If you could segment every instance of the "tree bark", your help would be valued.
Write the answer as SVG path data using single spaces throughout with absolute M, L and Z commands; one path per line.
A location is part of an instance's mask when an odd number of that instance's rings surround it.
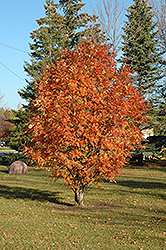
M 84 197 L 84 192 L 83 187 L 79 187 L 74 191 L 75 195 L 75 201 L 77 205 L 83 205 Z

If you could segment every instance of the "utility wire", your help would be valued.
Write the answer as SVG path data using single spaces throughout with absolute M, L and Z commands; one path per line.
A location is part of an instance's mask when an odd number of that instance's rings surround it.
M 13 74 L 17 77 L 23 81 L 25 81 L 25 80 L 11 70 L 5 65 L 1 62 L 0 63 L 0 64 Z
M 24 79 L 11 70 L 4 64 L 1 62 L 0 63 L 0 64 L 13 74 L 17 77 L 23 81 L 26 81 Z M 0 42 L 0 45 L 2 45 L 11 49 L 18 50 L 16 51 L 22 52 L 27 54 L 27 52 L 21 49 L 16 48 L 5 44 Z
M 21 49 L 20 49 L 7 45 L 0 42 L 0 45 L 2 45 L 9 48 L 16 50 L 20 52 L 27 53 L 25 54 L 29 53 L 25 51 Z

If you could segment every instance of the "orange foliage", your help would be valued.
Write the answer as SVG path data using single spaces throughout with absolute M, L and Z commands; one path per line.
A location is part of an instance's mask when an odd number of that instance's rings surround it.
M 37 161 L 39 167 L 45 167 L 52 171 L 52 177 L 59 178 L 63 178 L 65 183 L 74 191 L 80 186 L 85 187 L 90 183 L 98 182 L 103 178 L 112 180 L 114 175 L 123 167 L 127 160 L 130 151 L 134 149 L 134 145 L 141 147 L 141 142 L 142 135 L 138 126 L 145 122 L 143 114 L 146 109 L 146 105 L 141 96 L 133 86 L 130 81 L 130 70 L 125 65 L 118 70 L 113 57 L 108 54 L 109 51 L 107 46 L 84 42 L 74 50 L 65 50 L 57 60 L 54 66 L 47 66 L 40 80 L 35 84 L 36 94 L 36 99 L 31 102 L 31 121 L 27 129 L 28 136 L 32 135 L 31 144 L 26 150 L 33 161 Z

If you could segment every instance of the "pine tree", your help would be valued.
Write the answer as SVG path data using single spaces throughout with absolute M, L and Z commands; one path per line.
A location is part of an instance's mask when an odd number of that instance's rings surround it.
M 99 29 L 100 25 L 96 23 L 97 19 L 95 15 L 92 16 L 87 13 L 82 13 L 81 10 L 86 5 L 82 3 L 82 0 L 61 0 L 59 1 L 59 5 L 62 9 L 64 14 L 64 27 L 66 32 L 65 32 L 67 36 L 66 47 L 71 48 L 75 47 L 80 41 L 82 37 L 83 38 L 87 40 L 91 40 L 100 41 L 104 39 L 104 38 Z
M 141 90 L 143 95 L 152 92 L 157 80 L 160 78 L 159 71 L 159 63 L 161 56 L 157 47 L 158 43 L 157 33 L 158 33 L 156 25 L 153 21 L 153 16 L 151 7 L 147 5 L 147 0 L 134 0 L 133 4 L 128 10 L 128 14 L 126 15 L 128 19 L 125 24 L 124 30 L 123 41 L 124 46 L 122 50 L 123 50 L 123 58 L 126 62 L 134 71 L 133 78 L 137 87 Z
M 34 80 L 38 79 L 43 65 L 52 64 L 55 59 L 58 55 L 61 49 L 64 45 L 63 32 L 62 28 L 63 26 L 63 17 L 56 12 L 58 7 L 56 3 L 55 5 L 53 0 L 48 0 L 44 6 L 45 10 L 45 17 L 37 20 L 37 24 L 39 25 L 39 29 L 35 30 L 29 35 L 33 42 L 29 44 L 31 52 L 30 55 L 30 63 L 25 61 L 24 69 L 27 74 L 30 78 L 30 81 L 26 80 L 28 85 L 23 89 L 19 91 L 21 97 L 29 102 L 30 100 L 35 98 L 35 95 L 33 85 Z
M 161 80 L 161 86 L 159 86 L 156 90 L 157 94 L 156 92 L 157 99 L 156 97 L 154 101 L 153 99 L 153 105 L 151 111 L 150 117 L 149 117 L 151 120 L 151 125 L 152 123 L 154 128 L 155 134 L 156 135 L 162 135 L 166 136 L 166 87 L 165 78 Z
M 31 100 L 35 99 L 34 82 L 39 79 L 42 72 L 42 67 L 45 66 L 54 64 L 56 60 L 62 49 L 70 48 L 74 48 L 82 39 L 101 39 L 102 41 L 103 35 L 100 33 L 99 26 L 96 22 L 96 17 L 83 12 L 82 9 L 84 5 L 81 0 L 74 0 L 60 1 L 59 4 L 55 4 L 53 0 L 48 0 L 44 6 L 45 10 L 45 17 L 38 20 L 37 21 L 39 28 L 31 33 L 32 43 L 29 44 L 31 52 L 30 55 L 30 62 L 25 62 L 24 68 L 29 78 L 27 81 L 27 86 L 23 89 L 19 90 L 19 93 L 22 98 L 27 101 L 27 105 L 24 105 L 22 111 L 25 117 L 25 122 L 22 121 L 22 119 L 17 119 L 17 123 L 15 125 L 15 134 L 22 136 L 24 133 L 24 129 L 27 123 L 30 118 L 28 115 L 30 103 Z M 10 146 L 14 149 L 16 148 L 16 140 L 14 139 L 15 135 L 11 132 Z M 20 147 L 20 151 L 22 148 L 21 143 L 23 142 L 19 140 L 17 142 L 18 143 L 17 147 Z M 18 116 L 20 116 L 20 111 L 18 111 Z
M 100 33 L 99 26 L 96 22 L 96 17 L 88 15 L 87 13 L 83 13 L 82 10 L 85 4 L 81 4 L 82 0 L 60 0 L 58 4 L 54 4 L 54 0 L 48 0 L 44 6 L 45 10 L 45 17 L 38 20 L 37 21 L 39 28 L 31 33 L 31 38 L 34 42 L 30 46 L 31 52 L 30 56 L 31 58 L 30 63 L 26 62 L 24 68 L 27 74 L 31 79 L 27 82 L 27 86 L 23 89 L 19 91 L 21 97 L 29 102 L 30 100 L 35 98 L 35 95 L 33 85 L 33 81 L 39 78 L 42 70 L 42 66 L 50 65 L 54 63 L 61 50 L 67 48 L 72 48 L 80 42 L 81 38 L 88 39 L 96 39 L 100 40 L 104 36 Z
M 9 131 L 9 136 L 8 141 L 9 139 L 8 146 L 11 148 L 17 151 L 17 153 L 10 153 L 1 157 L 0 163 L 8 166 L 12 163 L 17 160 L 22 160 L 28 164 L 29 162 L 29 160 L 27 156 L 22 152 L 24 149 L 23 145 L 27 142 L 27 138 L 26 138 L 24 133 L 23 132 L 23 128 L 26 126 L 27 122 L 27 112 L 25 112 L 22 108 L 16 111 L 14 110 L 11 111 L 13 117 L 7 120 L 11 125 Z
M 162 103 L 161 102 L 158 110 L 157 119 L 156 119 L 158 123 L 158 134 L 162 135 L 166 135 L 166 101 L 165 103 L 166 99 L 166 97 Z
M 10 137 L 9 146 L 11 147 L 19 153 L 21 153 L 23 150 L 24 149 L 23 145 L 25 142 L 25 136 L 22 135 L 22 126 L 23 128 L 26 124 L 26 122 L 27 118 L 24 110 L 22 109 L 20 109 L 16 111 L 14 110 L 12 110 L 13 118 L 9 120 L 13 125 L 12 129 L 10 131 Z

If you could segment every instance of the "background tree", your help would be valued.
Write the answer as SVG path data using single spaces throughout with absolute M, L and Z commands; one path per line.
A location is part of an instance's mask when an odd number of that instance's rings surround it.
M 35 30 L 29 35 L 33 42 L 29 44 L 31 52 L 30 55 L 30 63 L 25 61 L 24 69 L 28 76 L 29 76 L 30 80 L 27 80 L 27 86 L 23 89 L 19 91 L 20 96 L 24 99 L 29 102 L 30 100 L 35 98 L 35 95 L 33 87 L 33 82 L 39 78 L 39 73 L 41 70 L 43 65 L 47 65 L 53 63 L 61 49 L 64 45 L 64 41 L 63 36 L 64 34 L 62 30 L 63 24 L 63 17 L 56 12 L 58 7 L 56 3 L 55 5 L 53 0 L 48 0 L 44 6 L 45 10 L 45 17 L 37 20 L 37 24 L 39 25 L 39 29 Z
M 148 6 L 147 1 L 143 0 L 134 0 L 133 5 L 129 7 L 127 16 L 128 20 L 126 22 L 124 27 L 123 44 L 124 44 L 123 49 L 123 57 L 127 64 L 134 70 L 135 74 L 133 76 L 134 81 L 135 79 L 135 84 L 137 88 L 141 90 L 143 95 L 148 93 L 153 92 L 153 88 L 155 87 L 156 82 L 160 77 L 159 65 L 158 64 L 161 58 L 160 52 L 157 47 L 158 43 L 158 39 L 157 35 L 158 33 L 156 23 L 153 22 L 152 7 Z
M 118 55 L 122 48 L 122 32 L 123 32 L 122 28 L 124 20 L 125 12 L 125 3 L 118 0 L 102 0 L 93 6 L 93 10 L 96 16 L 98 16 L 98 20 L 100 24 L 101 29 L 105 35 L 105 38 L 110 45 L 110 52 L 114 52 L 115 55 Z
M 20 153 L 23 151 L 24 147 L 23 145 L 24 145 L 27 139 L 23 134 L 22 127 L 25 127 L 27 123 L 27 119 L 25 111 L 21 108 L 20 109 L 16 111 L 17 110 L 12 110 L 13 118 L 9 120 L 11 124 L 13 124 L 12 130 L 11 128 L 10 131 L 10 140 L 8 145 L 13 149 Z
M 44 6 L 45 10 L 45 17 L 38 20 L 37 21 L 39 28 L 31 33 L 31 38 L 33 42 L 30 45 L 31 52 L 30 55 L 30 62 L 25 62 L 24 68 L 29 78 L 27 81 L 27 86 L 19 91 L 20 96 L 27 101 L 27 106 L 24 105 L 22 111 L 18 111 L 17 116 L 15 113 L 16 121 L 15 119 L 11 122 L 15 124 L 15 129 L 14 133 L 11 133 L 10 140 L 10 144 L 11 148 L 15 149 L 16 145 L 14 144 L 22 143 L 22 140 L 15 140 L 15 133 L 21 136 L 21 126 L 22 128 L 22 137 L 24 134 L 24 129 L 28 120 L 26 122 L 27 116 L 28 111 L 29 113 L 29 101 L 35 98 L 34 82 L 39 79 L 42 72 L 42 67 L 48 65 L 54 65 L 57 57 L 62 49 L 63 48 L 72 48 L 79 43 L 80 38 L 89 39 L 98 39 L 98 35 L 99 30 L 98 25 L 95 21 L 97 17 L 86 14 L 82 10 L 84 5 L 81 0 L 60 1 L 59 4 L 55 4 L 53 0 L 48 0 Z M 21 144 L 16 147 L 22 148 Z M 99 37 L 102 37 L 100 33 Z M 23 112 L 25 112 L 24 116 Z M 22 120 L 22 116 L 24 117 Z
M 159 44 L 161 49 L 164 53 L 165 55 L 166 47 L 166 0 L 159 0 L 153 1 L 155 0 L 151 0 L 149 1 L 153 8 L 154 16 L 157 23 L 157 25 L 159 32 L 158 31 Z
M 157 135 L 166 135 L 166 58 L 165 60 L 166 52 L 166 0 L 160 0 L 158 1 L 150 0 L 151 6 L 152 4 L 154 14 L 154 18 L 157 23 L 158 30 L 159 30 L 158 34 L 159 46 L 162 57 L 160 62 L 161 66 L 160 65 L 162 78 L 158 83 L 156 89 L 154 98 L 155 102 L 155 108 L 153 114 L 153 119 L 155 127 L 155 131 Z
M 96 22 L 96 17 L 83 12 L 82 10 L 85 5 L 81 3 L 81 0 L 60 0 L 58 4 L 54 4 L 54 0 L 48 0 L 44 6 L 45 10 L 45 17 L 36 21 L 40 28 L 31 33 L 31 39 L 34 41 L 30 45 L 31 52 L 30 56 L 31 58 L 30 63 L 26 62 L 24 68 L 30 78 L 30 80 L 25 88 L 19 91 L 20 96 L 24 99 L 28 101 L 35 98 L 34 94 L 33 82 L 39 78 L 42 70 L 42 66 L 50 65 L 51 64 L 53 65 L 62 48 L 72 48 L 79 43 L 81 38 L 90 39 L 102 37 L 100 31 Z
M 0 89 L 0 104 L 2 107 L 2 103 L 4 95 L 2 93 Z
M 64 27 L 67 38 L 66 40 L 66 44 L 64 48 L 72 48 L 76 46 L 81 40 L 83 38 L 86 40 L 94 40 L 98 42 L 104 41 L 103 40 L 103 34 L 101 33 L 100 26 L 97 22 L 97 18 L 96 15 L 90 15 L 87 13 L 82 11 L 83 7 L 86 5 L 82 3 L 82 0 L 60 0 L 59 3 L 60 8 L 63 10 L 64 16 L 63 14 L 64 20 Z
M 23 127 L 25 127 L 27 123 L 27 115 L 23 109 L 21 108 L 16 111 L 17 110 L 11 110 L 4 108 L 0 108 L 0 139 L 6 142 L 6 145 L 15 150 L 17 152 L 11 152 L 8 154 L 4 155 L 0 157 L 0 164 L 2 164 L 8 166 L 12 163 L 17 160 L 22 160 L 28 164 L 30 162 L 27 156 L 23 153 L 24 147 L 23 145 L 27 143 L 27 139 L 25 135 L 25 131 L 23 134 Z
M 9 130 L 12 126 L 9 121 L 9 119 L 10 119 L 12 115 L 10 110 L 4 107 L 0 107 L 0 140 L 2 140 L 6 142 L 8 141 L 9 137 Z
M 9 130 L 11 126 L 12 125 L 8 122 L 9 121 L 7 120 L 11 118 L 11 112 L 8 108 L 7 109 L 3 103 L 3 100 L 4 96 L 1 91 L 0 89 L 0 140 L 7 141 L 7 140 L 9 136 Z
M 143 99 L 130 82 L 130 70 L 125 65 L 121 70 L 117 70 L 113 57 L 108 54 L 109 50 L 107 46 L 88 42 L 84 42 L 72 50 L 65 50 L 57 60 L 53 67 L 47 66 L 40 79 L 35 83 L 36 99 L 31 101 L 31 121 L 28 126 L 26 135 L 31 137 L 31 142 L 26 150 L 32 160 L 37 162 L 38 167 L 45 167 L 52 170 L 52 178 L 62 178 L 69 186 L 73 191 L 75 195 L 75 202 L 80 205 L 83 204 L 83 199 L 86 188 L 91 184 L 102 180 L 102 178 L 113 180 L 114 176 L 125 164 L 131 150 L 134 150 L 134 144 L 141 148 L 141 132 L 138 126 L 144 122 L 143 112 L 145 111 L 145 105 Z

